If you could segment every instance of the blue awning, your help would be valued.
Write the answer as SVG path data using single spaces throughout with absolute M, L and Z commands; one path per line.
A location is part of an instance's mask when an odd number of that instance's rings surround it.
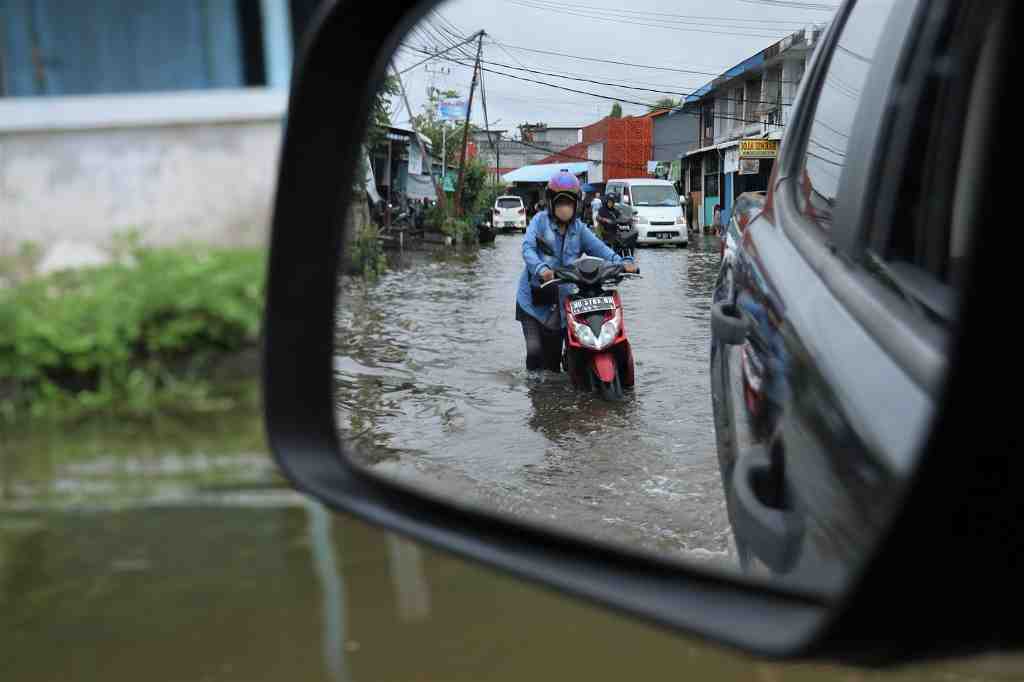
M 541 164 L 524 166 L 516 170 L 507 173 L 502 176 L 502 181 L 508 183 L 522 182 L 527 183 L 535 183 L 546 182 L 555 174 L 564 169 L 575 175 L 579 175 L 588 171 L 590 167 L 590 162 L 582 161 L 583 162 L 560 163 Z

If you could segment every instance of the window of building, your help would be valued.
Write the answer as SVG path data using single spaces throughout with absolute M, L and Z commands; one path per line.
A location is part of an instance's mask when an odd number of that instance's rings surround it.
M 705 198 L 719 196 L 719 176 L 717 173 L 713 175 L 704 175 L 704 192 Z
M 56 96 L 184 91 L 267 85 L 268 75 L 267 36 L 281 39 L 269 42 L 282 47 L 288 61 L 294 37 L 307 24 L 312 0 L 293 0 L 282 4 L 281 24 L 268 27 L 263 3 L 246 0 L 177 0 L 173 2 L 126 2 L 122 0 L 91 0 L 87 2 L 67 2 L 63 0 L 36 0 L 32 2 L 4 3 L 3 19 L 0 23 L 0 96 Z

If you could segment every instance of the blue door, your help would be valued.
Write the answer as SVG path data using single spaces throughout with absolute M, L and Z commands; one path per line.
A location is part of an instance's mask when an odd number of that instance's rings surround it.
M 721 219 L 723 225 L 728 225 L 731 215 L 731 210 L 734 202 L 733 201 L 734 192 L 733 191 L 735 174 L 730 173 L 725 175 L 725 186 L 723 196 L 722 206 L 723 206 Z

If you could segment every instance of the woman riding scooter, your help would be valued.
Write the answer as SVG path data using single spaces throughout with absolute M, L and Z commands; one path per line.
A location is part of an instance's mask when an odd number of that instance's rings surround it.
M 566 293 L 559 284 L 540 289 L 541 284 L 554 278 L 554 267 L 569 265 L 583 255 L 595 256 L 613 263 L 626 263 L 625 272 L 637 272 L 632 258 L 623 259 L 598 238 L 580 219 L 581 187 L 577 177 L 564 170 L 555 174 L 548 183 L 545 193 L 547 209 L 535 215 L 527 228 L 522 247 L 525 268 L 519 280 L 516 297 L 516 319 L 521 322 L 527 349 L 526 364 L 528 370 L 546 369 L 558 373 L 561 367 L 565 320 L 563 308 Z

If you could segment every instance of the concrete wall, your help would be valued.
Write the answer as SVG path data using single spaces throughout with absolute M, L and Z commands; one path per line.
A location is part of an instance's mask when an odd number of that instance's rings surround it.
M 673 111 L 655 118 L 653 124 L 653 160 L 662 161 L 670 161 L 682 157 L 689 149 L 697 144 L 698 132 L 698 124 L 697 107 L 690 109 Z
M 554 149 L 559 150 L 579 143 L 579 129 L 573 128 L 549 128 L 535 133 L 535 140 L 539 143 L 552 145 Z
M 70 98 L 33 98 L 0 100 L 0 253 L 8 252 L 23 240 L 47 244 L 65 239 L 104 247 L 119 232 L 138 229 L 145 243 L 160 245 L 194 242 L 222 245 L 256 245 L 266 242 L 282 131 L 283 93 L 232 91 L 218 93 Z

